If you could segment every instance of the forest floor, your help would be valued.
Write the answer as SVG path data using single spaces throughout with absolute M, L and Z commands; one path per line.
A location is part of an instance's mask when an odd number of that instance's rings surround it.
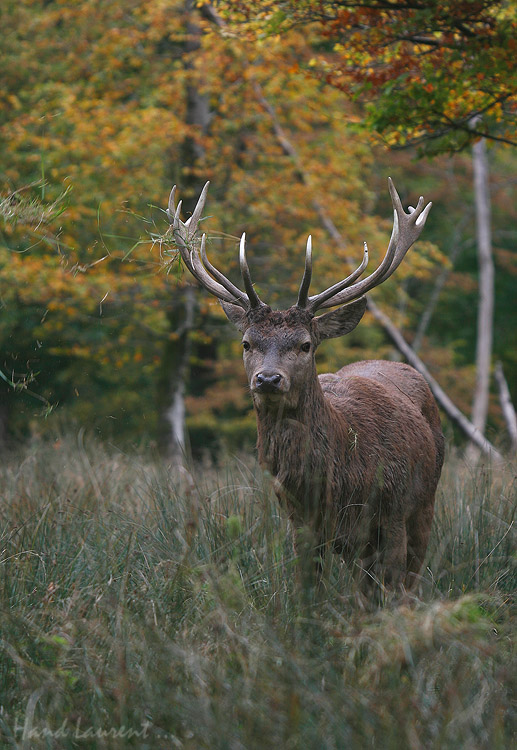
M 433 533 L 418 593 L 403 601 L 381 591 L 375 606 L 359 594 L 349 567 L 330 554 L 322 585 L 316 590 L 303 588 L 288 524 L 271 491 L 271 482 L 249 457 L 204 464 L 178 474 L 150 457 L 125 454 L 92 442 L 63 438 L 49 443 L 36 442 L 4 460 L 0 470 L 0 747 L 5 748 L 177 748 L 223 750 L 282 748 L 477 749 L 503 750 L 515 744 L 515 613 L 512 607 L 516 581 L 515 530 L 516 470 L 469 469 L 458 457 L 448 457 L 439 489 Z

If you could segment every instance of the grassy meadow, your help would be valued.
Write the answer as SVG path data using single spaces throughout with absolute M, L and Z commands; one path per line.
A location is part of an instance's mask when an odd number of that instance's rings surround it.
M 513 468 L 472 470 L 454 455 L 448 458 L 440 485 L 433 533 L 420 590 L 405 602 L 383 594 L 379 605 L 366 602 L 357 591 L 350 570 L 332 555 L 320 590 L 303 590 L 290 529 L 272 494 L 270 482 L 248 455 L 177 471 L 150 457 L 127 454 L 73 437 L 31 444 L 21 452 L 3 457 L 0 472 L 0 748 L 169 748 L 237 750 L 251 748 L 405 749 L 458 748 L 497 750 L 514 746 L 516 669 L 512 604 L 516 581 L 515 533 L 516 479 Z

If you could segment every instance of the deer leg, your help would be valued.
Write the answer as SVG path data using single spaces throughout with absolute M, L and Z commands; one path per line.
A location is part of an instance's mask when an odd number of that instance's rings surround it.
M 301 575 L 301 583 L 303 588 L 311 588 L 318 585 L 321 580 L 323 572 L 325 552 L 325 546 L 319 535 L 311 526 L 303 525 L 295 528 L 294 539 L 294 548 L 299 561 L 299 567 Z
M 423 509 L 412 515 L 409 520 L 407 526 L 407 537 L 408 535 L 406 570 L 407 570 L 405 584 L 408 589 L 414 588 L 419 579 L 419 574 L 423 564 L 429 540 L 434 512 L 434 494 L 430 502 L 426 503 Z
M 361 558 L 361 566 L 363 573 L 361 587 L 367 592 L 384 585 L 392 589 L 398 586 L 402 581 L 406 570 L 407 550 L 407 534 L 404 518 L 389 516 L 381 518 L 377 515 L 371 520 L 368 543 L 364 546 Z
M 405 523 L 403 519 L 398 520 L 390 519 L 388 524 L 383 528 L 380 564 L 381 581 L 391 588 L 397 587 L 402 581 L 406 572 L 407 552 L 407 535 Z

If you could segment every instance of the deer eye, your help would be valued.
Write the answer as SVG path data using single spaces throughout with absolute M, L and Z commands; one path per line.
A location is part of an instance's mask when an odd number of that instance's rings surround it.
M 250 345 L 248 341 L 243 341 L 242 344 L 244 351 L 249 351 L 250 349 Z
M 309 352 L 311 347 L 311 343 L 310 342 L 306 342 L 301 345 L 301 350 L 304 352 Z

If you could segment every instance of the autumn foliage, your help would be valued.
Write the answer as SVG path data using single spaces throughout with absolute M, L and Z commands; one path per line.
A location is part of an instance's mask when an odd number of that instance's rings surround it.
M 515 63 L 517 24 L 514 4 L 506 0 L 454 2 L 394 2 L 390 0 L 371 0 L 322 2 L 314 0 L 276 3 L 258 0 L 251 3 L 237 2 L 216 2 L 240 34 L 256 40 L 268 35 L 278 35 L 294 27 L 310 29 L 312 54 L 300 63 L 303 69 L 342 91 L 349 97 L 364 104 L 365 126 L 390 147 L 417 146 L 422 153 L 433 154 L 461 150 L 481 134 L 489 138 L 517 145 L 514 126 L 517 107 Z

